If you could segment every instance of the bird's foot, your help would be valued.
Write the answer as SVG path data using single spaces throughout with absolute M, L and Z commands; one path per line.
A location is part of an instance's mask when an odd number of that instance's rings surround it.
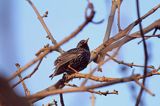
M 68 68 L 75 72 L 76 73 L 78 73 L 78 71 L 69 65 L 68 64 Z

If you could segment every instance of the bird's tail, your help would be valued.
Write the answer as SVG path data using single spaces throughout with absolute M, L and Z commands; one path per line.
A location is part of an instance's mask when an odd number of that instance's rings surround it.
M 55 72 L 48 77 L 51 78 L 51 81 L 55 75 L 56 77 L 56 72 Z M 52 69 L 55 70 L 55 68 Z
M 53 74 L 55 73 L 52 74 L 48 77 L 51 78 L 51 81 L 55 75 Z

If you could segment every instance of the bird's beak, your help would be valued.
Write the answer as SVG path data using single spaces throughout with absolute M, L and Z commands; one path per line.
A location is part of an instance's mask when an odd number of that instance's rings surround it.
M 85 43 L 88 43 L 89 38 L 85 40 Z

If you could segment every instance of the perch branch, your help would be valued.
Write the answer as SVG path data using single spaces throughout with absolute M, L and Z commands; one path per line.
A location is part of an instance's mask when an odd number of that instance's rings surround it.
M 142 79 L 144 79 L 142 78 L 146 76 L 141 75 L 137 74 L 139 75 L 135 75 L 128 77 L 122 78 L 118 78 L 109 82 L 104 83 L 100 84 L 93 85 L 84 87 L 85 86 L 74 88 L 60 89 L 56 89 L 56 86 L 55 85 L 48 88 L 49 89 L 43 90 L 42 91 L 27 97 L 31 102 L 35 102 L 47 96 L 52 95 L 63 93 L 72 92 L 85 92 L 90 89 L 92 89 L 108 86 L 113 85 L 115 84 L 127 82 L 134 81 L 136 77 L 137 80 Z M 160 72 L 154 71 L 150 71 L 152 72 L 147 73 L 146 77 L 150 77 L 154 75 L 160 75 Z M 81 78 L 80 76 L 77 78 Z M 74 76 L 73 78 L 75 78 Z

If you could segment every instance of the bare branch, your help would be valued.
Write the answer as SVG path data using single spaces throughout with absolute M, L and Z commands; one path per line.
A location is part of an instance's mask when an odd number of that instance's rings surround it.
M 124 61 L 120 61 L 114 58 L 108 54 L 105 54 L 108 56 L 114 61 L 119 64 L 122 64 L 128 66 L 132 68 L 133 66 L 138 67 L 145 67 L 143 65 L 139 65 L 132 63 L 125 63 Z M 154 68 L 154 66 L 150 65 L 152 66 L 147 66 L 147 68 L 155 69 Z
M 120 24 L 120 8 L 122 1 L 123 0 L 117 0 L 118 12 L 118 26 L 119 32 L 122 30 Z
M 112 0 L 112 4 L 110 13 L 109 17 L 106 31 L 105 36 L 103 40 L 103 42 L 107 41 L 109 39 L 111 31 L 114 18 L 117 7 L 117 5 L 116 0 Z
M 27 0 L 29 4 L 30 4 L 37 16 L 39 20 L 47 34 L 49 39 L 51 40 L 54 45 L 57 45 L 57 42 L 53 37 L 46 24 L 43 19 L 43 18 L 40 14 L 35 6 L 31 0 Z M 58 52 L 63 53 L 63 51 L 60 47 L 60 45 L 57 49 Z
M 143 76 L 144 74 L 143 83 L 143 87 L 142 85 L 138 96 L 137 98 L 136 105 L 136 106 L 140 106 L 139 105 L 142 95 L 143 91 L 145 87 L 146 76 L 147 72 L 148 57 L 147 45 L 145 39 L 143 29 L 141 21 L 142 23 L 142 21 L 140 17 L 140 12 L 139 7 L 140 9 L 139 2 L 140 1 L 136 0 L 137 14 L 139 21 L 140 19 L 139 26 L 140 32 L 142 39 L 144 51 L 144 71 Z
M 155 35 L 157 31 L 159 28 L 158 27 L 156 28 L 155 29 L 152 36 L 151 37 L 160 37 L 157 35 Z M 149 36 L 145 36 L 145 40 L 149 39 L 150 38 Z M 143 41 L 142 40 L 137 43 L 139 44 Z
M 30 94 L 30 92 L 27 87 L 24 81 L 21 81 L 22 82 L 22 85 L 26 96 L 29 96 Z M 17 68 L 18 70 L 20 67 L 21 66 L 17 63 L 15 64 Z M 20 73 L 18 76 L 20 80 L 22 80 L 23 79 Z
M 16 87 L 18 84 L 29 78 L 31 78 L 31 77 L 38 69 L 43 59 L 43 57 L 39 62 L 35 68 L 30 74 L 25 77 L 21 79 L 15 84 L 11 87 L 13 88 Z
M 63 96 L 62 92 L 60 95 L 60 100 L 61 106 L 65 106 Z
M 93 92 L 91 95 L 91 106 L 95 106 L 95 100 L 96 98 Z
M 88 92 L 101 95 L 107 96 L 109 94 L 117 94 L 118 96 L 118 91 L 114 90 L 111 92 L 108 91 L 104 92 L 99 91 L 95 91 L 91 89 L 87 90 Z M 75 87 L 79 87 L 77 85 L 73 84 L 65 83 L 66 86 Z
M 118 95 L 118 91 L 114 90 L 111 92 L 108 91 L 104 92 L 91 90 L 87 90 L 90 92 L 96 94 L 107 96 L 109 94 L 114 94 Z
M 135 78 L 135 82 L 141 87 L 149 94 L 152 96 L 155 96 L 155 94 L 153 93 L 142 84 L 136 79 Z
M 56 89 L 56 85 L 50 87 L 45 90 L 44 90 L 33 95 L 26 97 L 32 102 L 36 102 L 36 101 L 41 99 L 47 96 L 52 95 L 63 93 L 72 92 L 85 92 L 90 89 L 92 89 L 108 86 L 113 85 L 115 84 L 127 82 L 134 81 L 136 77 L 137 80 L 142 79 L 143 79 L 144 76 L 142 75 L 134 75 L 129 77 L 123 78 L 119 78 L 112 81 L 100 84 L 93 85 L 85 87 L 84 86 L 75 88 L 61 89 Z M 160 75 L 160 72 L 154 71 L 150 71 L 152 72 L 147 73 L 146 77 L 149 77 L 155 75 Z

